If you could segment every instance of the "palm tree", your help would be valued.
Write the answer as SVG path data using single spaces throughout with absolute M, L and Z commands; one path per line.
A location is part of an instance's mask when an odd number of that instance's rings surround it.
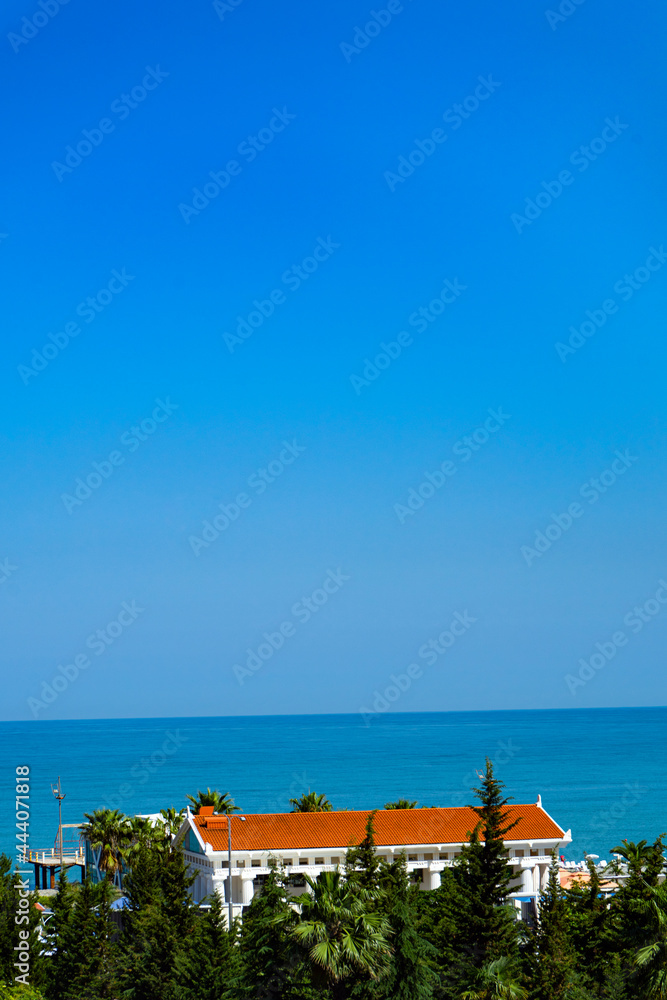
M 649 862 L 652 856 L 652 848 L 646 840 L 642 840 L 637 843 L 624 840 L 622 844 L 612 848 L 611 853 L 619 855 L 626 861 L 631 872 L 641 873 L 644 868 Z
M 122 867 L 122 862 L 126 859 L 130 840 L 130 833 L 127 823 L 127 818 L 117 809 L 112 810 L 103 808 L 96 810 L 90 814 L 83 814 L 88 822 L 80 828 L 89 841 L 94 850 L 100 849 L 98 868 L 104 873 L 106 877 L 112 880 Z
M 162 818 L 161 823 L 166 835 L 172 838 L 177 834 L 182 824 L 185 810 L 176 811 L 174 807 L 170 807 L 159 811 Z
M 200 807 L 205 806 L 214 806 L 214 813 L 223 814 L 229 814 L 240 811 L 239 807 L 235 806 L 233 800 L 228 793 L 221 793 L 214 789 L 207 788 L 206 791 L 197 790 L 196 796 L 188 795 L 186 797 L 193 807 L 195 814 L 199 812 Z
M 288 801 L 292 807 L 292 812 L 310 812 L 329 812 L 333 811 L 332 806 L 328 799 L 322 794 L 318 794 L 309 790 L 308 793 L 304 793 L 299 799 L 292 798 Z
M 384 808 L 386 810 L 393 810 L 416 809 L 418 805 L 418 801 L 413 801 L 405 799 L 400 799 L 394 802 L 385 803 Z
M 529 995 L 527 990 L 523 988 L 515 977 L 512 961 L 508 958 L 504 957 L 487 964 L 480 971 L 479 988 L 465 991 L 461 996 L 461 1000 L 527 1000 Z
M 647 985 L 646 997 L 655 1000 L 665 1000 L 667 996 L 667 883 L 663 882 L 658 888 L 647 886 L 651 894 L 650 901 L 638 904 L 641 910 L 648 914 L 651 922 L 651 943 L 641 948 L 636 954 L 635 961 L 646 977 Z
M 347 882 L 340 871 L 323 872 L 315 882 L 308 875 L 304 876 L 310 891 L 292 900 L 300 906 L 298 921 L 290 932 L 295 941 L 306 951 L 316 985 L 330 988 L 334 1000 L 343 1000 L 347 992 L 346 981 L 358 974 L 373 980 L 380 979 L 388 972 L 391 949 L 387 939 L 392 930 L 385 917 L 373 908 L 378 894 Z

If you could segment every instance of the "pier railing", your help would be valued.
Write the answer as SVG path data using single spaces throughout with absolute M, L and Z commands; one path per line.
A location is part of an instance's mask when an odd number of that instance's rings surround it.
M 27 863 L 34 863 L 47 865 L 60 864 L 60 854 L 59 849 L 55 848 L 41 850 L 29 850 L 26 852 L 25 859 Z M 63 851 L 63 863 L 67 864 L 80 865 L 85 864 L 85 852 L 82 847 L 77 847 L 75 850 L 69 849 Z

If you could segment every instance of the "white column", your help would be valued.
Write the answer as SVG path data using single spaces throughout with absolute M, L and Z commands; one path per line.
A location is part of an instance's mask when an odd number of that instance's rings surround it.
M 549 875 L 550 866 L 546 865 L 541 867 L 541 887 L 542 891 L 546 891 L 548 887 Z
M 522 884 L 521 888 L 522 894 L 532 894 L 533 890 L 533 884 L 532 871 L 529 867 L 524 867 L 521 872 Z
M 254 893 L 254 877 L 243 877 L 241 878 L 242 886 L 242 903 L 245 905 L 249 905 L 253 899 Z
M 539 865 L 535 865 L 532 870 L 533 886 L 533 891 L 539 895 L 541 889 L 540 884 L 540 870 Z
M 439 888 L 441 884 L 441 873 L 438 871 L 432 871 L 428 873 L 429 877 L 428 885 L 425 887 L 430 890 L 434 890 Z

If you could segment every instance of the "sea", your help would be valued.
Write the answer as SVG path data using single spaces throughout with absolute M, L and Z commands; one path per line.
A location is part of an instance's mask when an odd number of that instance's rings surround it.
M 61 778 L 63 823 L 83 823 L 85 814 L 102 807 L 115 808 L 128 815 L 153 813 L 167 807 L 184 808 L 187 795 L 208 787 L 229 793 L 244 814 L 290 811 L 290 800 L 310 790 L 325 794 L 335 809 L 372 809 L 403 797 L 426 806 L 458 806 L 475 802 L 472 790 L 488 756 L 510 799 L 517 803 L 535 803 L 540 795 L 543 807 L 564 830 L 571 830 L 572 842 L 560 852 L 569 860 L 579 860 L 587 853 L 606 859 L 621 839 L 652 841 L 667 828 L 667 707 L 647 708 L 427 713 L 389 713 L 366 720 L 356 715 L 166 718 L 15 722 L 0 723 L 1 792 L 0 797 L 0 850 L 15 857 L 15 768 L 29 766 L 29 846 L 40 851 L 55 846 L 59 808 L 51 787 Z

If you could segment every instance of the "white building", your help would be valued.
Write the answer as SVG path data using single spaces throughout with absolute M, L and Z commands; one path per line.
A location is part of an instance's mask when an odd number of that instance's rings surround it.
M 227 904 L 229 864 L 228 837 L 231 819 L 231 890 L 234 915 L 240 915 L 269 875 L 269 857 L 280 859 L 290 879 L 291 891 L 296 895 L 303 891 L 305 873 L 313 877 L 344 864 L 346 851 L 363 840 L 370 811 L 348 811 L 324 813 L 292 813 L 235 815 L 231 816 L 213 814 L 213 807 L 202 807 L 196 816 L 189 809 L 176 839 L 195 878 L 192 893 L 196 903 L 217 891 Z M 453 863 L 479 819 L 470 807 L 375 811 L 374 824 L 377 853 L 389 861 L 405 851 L 410 878 L 426 891 L 440 886 L 441 872 Z M 564 832 L 543 809 L 539 798 L 537 804 L 507 806 L 509 823 L 518 820 L 506 842 L 507 855 L 514 874 L 513 894 L 517 907 L 534 899 L 546 885 L 552 852 L 572 840 L 570 831 Z

